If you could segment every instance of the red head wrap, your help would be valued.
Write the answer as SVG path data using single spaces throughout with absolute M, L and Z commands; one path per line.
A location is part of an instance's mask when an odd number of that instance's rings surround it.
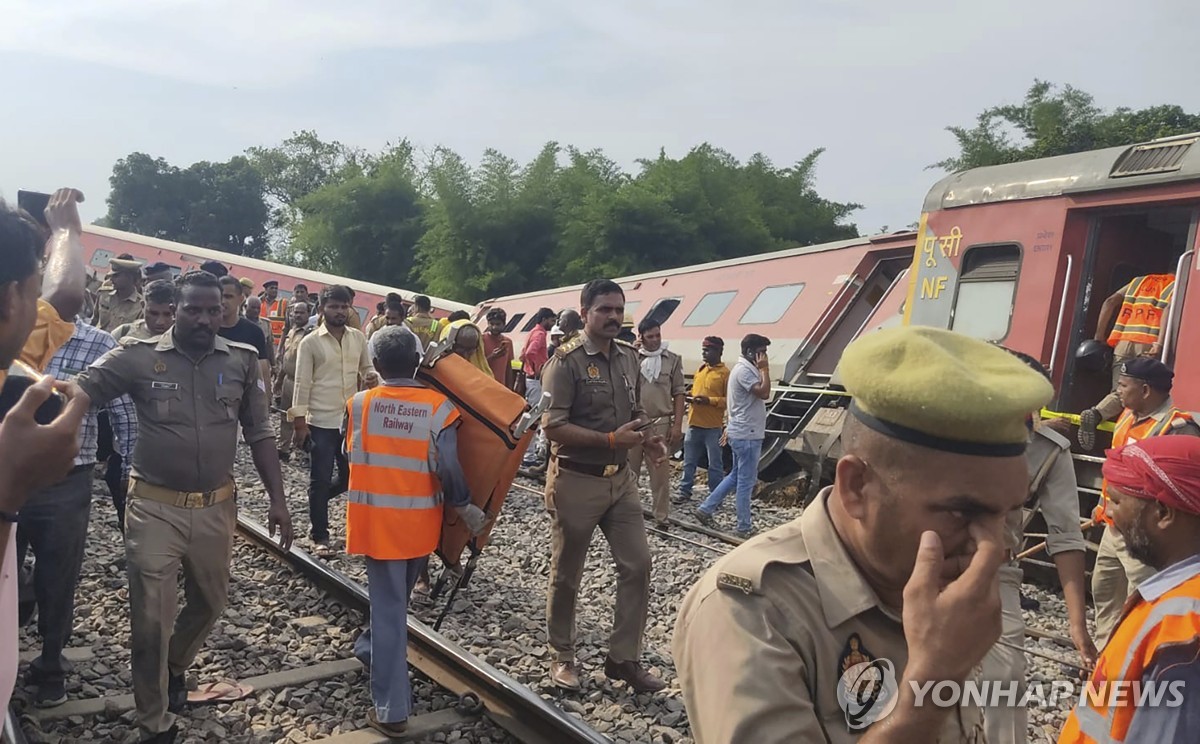
M 1151 499 L 1192 514 L 1200 515 L 1200 438 L 1185 435 L 1169 436 L 1153 437 L 1130 444 L 1118 450 L 1107 450 L 1103 474 L 1109 485 L 1125 494 L 1144 499 Z

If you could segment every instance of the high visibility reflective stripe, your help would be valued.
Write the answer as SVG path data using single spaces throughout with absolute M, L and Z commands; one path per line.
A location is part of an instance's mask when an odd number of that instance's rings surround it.
M 1109 744 L 1116 741 L 1111 735 L 1111 722 L 1102 714 L 1088 706 L 1085 702 L 1081 702 L 1075 709 L 1074 714 L 1079 725 L 1080 732 L 1092 738 L 1098 744 Z
M 441 497 L 440 493 L 428 497 L 379 494 L 358 490 L 347 491 L 347 498 L 349 502 L 378 508 L 402 510 L 426 510 L 441 507 Z
M 384 454 L 364 451 L 357 449 L 349 453 L 348 458 L 351 464 L 399 469 L 412 473 L 425 474 L 430 472 L 429 460 L 425 460 L 397 455 Z
M 1159 624 L 1167 617 L 1200 614 L 1200 600 L 1184 597 L 1174 597 L 1160 601 L 1152 606 L 1149 613 L 1142 620 L 1137 634 L 1129 645 L 1120 672 L 1115 678 L 1120 680 L 1125 678 L 1133 659 L 1145 637 L 1156 629 Z M 1118 634 L 1112 640 L 1119 636 Z

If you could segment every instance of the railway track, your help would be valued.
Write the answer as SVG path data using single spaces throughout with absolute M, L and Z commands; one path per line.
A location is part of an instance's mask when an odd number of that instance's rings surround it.
M 472 655 L 415 618 L 408 617 L 409 664 L 439 686 L 463 699 L 461 715 L 468 716 L 477 710 L 521 741 L 537 744 L 606 744 L 610 740 L 560 709 L 548 703 L 527 687 Z M 239 516 L 238 532 L 250 542 L 284 561 L 324 591 L 347 605 L 366 613 L 369 608 L 368 591 L 363 585 L 295 547 L 285 552 L 270 537 L 265 527 L 256 521 Z M 410 720 L 410 726 L 419 719 Z

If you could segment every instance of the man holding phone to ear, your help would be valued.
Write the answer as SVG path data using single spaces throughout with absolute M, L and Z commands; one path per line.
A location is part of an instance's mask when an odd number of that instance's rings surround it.
M 771 381 L 767 349 L 771 343 L 769 339 L 758 334 L 747 334 L 741 342 L 741 354 L 730 375 L 727 392 L 728 421 L 726 431 L 728 441 L 733 453 L 733 465 L 731 470 L 705 501 L 692 512 L 697 520 L 708 527 L 714 525 L 713 515 L 730 492 L 736 490 L 737 523 L 736 534 L 743 539 L 752 535 L 751 518 L 751 499 L 757 479 L 758 465 L 765 436 L 766 413 L 766 400 L 771 396 Z

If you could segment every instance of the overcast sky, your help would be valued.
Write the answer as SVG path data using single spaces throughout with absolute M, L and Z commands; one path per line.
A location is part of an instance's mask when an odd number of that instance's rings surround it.
M 603 150 L 627 167 L 663 148 L 673 157 L 706 140 L 743 159 L 760 150 L 778 165 L 791 164 L 816 147 L 826 148 L 817 171 L 817 190 L 827 198 L 864 204 L 855 219 L 863 232 L 915 222 L 923 196 L 940 174 L 924 167 L 956 151 L 946 124 L 968 124 L 987 105 L 1018 101 L 1036 76 L 1092 92 L 1102 107 L 1176 103 L 1200 112 L 1199 4 L 1191 0 L 1010 0 L 1004 2 L 857 0 L 493 0 L 346 0 L 341 3 L 313 0 L 6 0 L 0 10 L 0 67 L 5 71 L 0 129 L 0 193 L 13 201 L 18 188 L 82 187 L 87 196 L 85 220 L 103 216 L 112 164 L 134 150 L 184 166 L 201 159 L 224 160 L 254 145 L 273 145 L 300 128 L 371 150 L 406 136 L 421 149 L 446 144 L 474 162 L 489 145 L 525 162 L 548 140 Z

